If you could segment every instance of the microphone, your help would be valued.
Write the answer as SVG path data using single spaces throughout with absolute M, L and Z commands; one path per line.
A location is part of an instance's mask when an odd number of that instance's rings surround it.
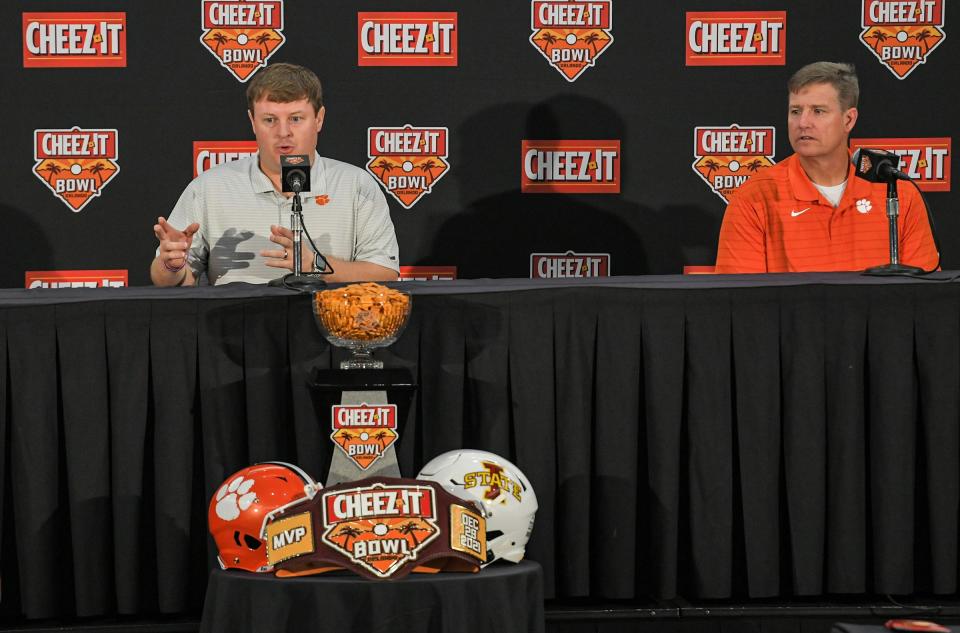
M 298 194 L 305 190 L 310 190 L 310 164 L 308 155 L 281 155 L 280 157 L 282 188 L 282 192 L 292 192 Z
M 884 150 L 864 148 L 858 148 L 854 154 L 851 161 L 855 168 L 855 176 L 873 183 L 890 183 L 899 180 L 911 180 L 907 174 L 897 169 L 900 159 L 897 154 Z

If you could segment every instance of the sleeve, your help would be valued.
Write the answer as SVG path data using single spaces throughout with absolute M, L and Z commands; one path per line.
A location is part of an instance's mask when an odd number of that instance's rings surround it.
M 203 209 L 202 194 L 198 185 L 198 181 L 196 179 L 187 186 L 167 218 L 168 224 L 177 229 L 182 230 L 194 222 L 200 223 L 199 231 L 194 235 L 188 259 L 188 263 L 196 279 L 200 279 L 201 274 L 206 271 L 209 253 L 208 242 L 205 235 L 205 223 L 203 215 Z M 159 256 L 159 247 L 155 253 Z
M 397 240 L 387 201 L 382 191 L 370 175 L 363 171 L 359 178 L 356 204 L 357 212 L 357 233 L 355 237 L 354 260 L 373 263 L 399 272 L 399 252 Z
M 899 223 L 899 247 L 900 261 L 905 265 L 918 266 L 928 271 L 940 268 L 940 257 L 935 245 L 924 202 L 922 198 L 912 184 L 901 181 L 898 185 L 898 195 L 901 205 Z
M 715 271 L 719 274 L 732 273 L 758 273 L 767 272 L 764 224 L 761 213 L 748 197 L 743 196 L 741 191 L 734 195 L 725 212 L 720 230 Z

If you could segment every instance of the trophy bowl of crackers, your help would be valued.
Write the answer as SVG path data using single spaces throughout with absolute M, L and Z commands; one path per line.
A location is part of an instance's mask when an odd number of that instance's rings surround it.
M 383 362 L 372 358 L 372 350 L 392 344 L 402 332 L 408 321 L 412 305 L 412 298 L 408 293 L 370 282 L 351 284 L 343 287 L 315 292 L 313 302 L 314 312 L 318 326 L 325 337 L 333 345 L 349 349 L 352 356 L 340 363 L 341 369 L 383 369 Z

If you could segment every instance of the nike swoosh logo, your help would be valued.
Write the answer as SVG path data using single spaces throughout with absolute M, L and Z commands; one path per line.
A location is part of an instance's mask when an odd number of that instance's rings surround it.
M 801 215 L 810 209 L 810 207 L 809 207 L 799 211 L 791 211 L 791 215 L 792 217 L 796 217 Z

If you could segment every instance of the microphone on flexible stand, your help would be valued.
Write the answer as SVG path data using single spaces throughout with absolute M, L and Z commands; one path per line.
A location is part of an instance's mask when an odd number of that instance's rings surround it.
M 271 281 L 268 285 L 304 291 L 310 291 L 326 286 L 326 282 L 317 276 L 304 275 L 302 271 L 302 239 L 303 229 L 301 192 L 310 189 L 310 160 L 308 155 L 280 155 L 281 175 L 281 191 L 286 193 L 293 192 L 291 218 L 290 223 L 293 234 L 293 272 L 282 277 Z
M 854 166 L 856 176 L 872 183 L 886 183 L 887 187 L 886 212 L 888 220 L 890 263 L 866 269 L 863 274 L 881 276 L 910 275 L 923 274 L 923 268 L 903 265 L 899 263 L 899 238 L 898 231 L 899 201 L 897 191 L 897 180 L 911 180 L 909 176 L 897 169 L 900 160 L 897 154 L 884 150 L 865 148 L 859 148 L 854 154 L 851 160 Z

